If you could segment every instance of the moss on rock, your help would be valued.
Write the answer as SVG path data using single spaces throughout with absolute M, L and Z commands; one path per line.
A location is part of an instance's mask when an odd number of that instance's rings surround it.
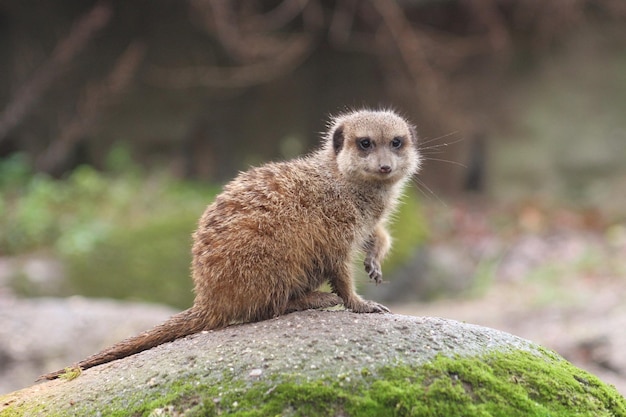
M 74 381 L 55 381 L 0 397 L 0 416 L 79 416 L 86 415 L 123 416 L 468 416 L 626 416 L 626 400 L 614 389 L 555 354 L 514 336 L 484 328 L 440 319 L 412 318 L 392 315 L 358 316 L 345 312 L 306 312 L 271 320 L 268 326 L 250 324 L 213 332 L 165 345 L 161 349 L 89 370 Z M 352 323 L 348 332 L 337 333 L 333 340 L 315 324 L 328 319 L 339 329 L 345 324 Z M 222 355 L 227 344 L 235 345 L 230 357 L 214 357 L 202 349 L 212 349 Z M 324 337 L 323 349 L 318 349 L 303 334 Z M 159 358 L 175 355 L 172 367 L 160 365 Z M 258 360 L 257 351 L 265 358 L 273 351 L 277 360 Z M 476 337 L 482 338 L 484 344 L 467 348 Z M 439 345 L 427 336 L 438 329 Z M 290 343 L 285 343 L 285 333 L 275 333 L 290 328 Z M 277 343 L 263 344 L 262 335 L 271 340 L 279 336 Z M 408 335 L 415 349 L 398 339 Z M 253 355 L 234 354 L 248 348 Z M 247 344 L 236 344 L 238 339 L 247 337 Z M 378 341 L 371 338 L 375 332 L 382 336 Z M 182 366 L 178 354 L 186 361 L 187 367 Z

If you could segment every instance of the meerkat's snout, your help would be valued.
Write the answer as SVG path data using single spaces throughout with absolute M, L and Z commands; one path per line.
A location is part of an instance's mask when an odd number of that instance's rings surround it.
M 382 174 L 383 176 L 387 176 L 393 173 L 396 169 L 395 165 L 391 159 L 384 159 L 378 158 L 378 160 L 374 162 L 374 171 L 377 171 L 378 174 Z
M 378 147 L 373 155 L 374 162 L 375 171 L 386 176 L 396 170 L 396 163 L 394 159 L 398 157 L 389 149 L 384 149 L 387 147 Z
M 392 169 L 391 166 L 382 164 L 384 165 L 379 165 L 379 172 L 384 173 L 382 174 L 387 174 L 391 173 Z

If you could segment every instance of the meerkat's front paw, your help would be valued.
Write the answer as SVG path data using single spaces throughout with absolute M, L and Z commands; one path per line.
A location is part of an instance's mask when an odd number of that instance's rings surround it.
M 353 304 L 347 307 L 352 311 L 358 313 L 390 313 L 390 310 L 385 306 L 376 302 L 368 300 L 361 300 L 359 302 L 351 303 Z
M 382 283 L 382 269 L 380 264 L 377 260 L 372 257 L 367 256 L 364 261 L 365 270 L 368 274 L 369 278 L 374 281 L 377 285 Z

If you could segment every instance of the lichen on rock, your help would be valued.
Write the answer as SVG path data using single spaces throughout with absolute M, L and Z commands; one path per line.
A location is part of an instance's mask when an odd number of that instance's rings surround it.
M 612 387 L 572 365 L 556 354 L 530 342 L 500 331 L 450 320 L 392 315 L 359 315 L 343 311 L 309 311 L 282 316 L 272 320 L 198 334 L 122 360 L 90 369 L 73 381 L 53 381 L 0 397 L 0 416 L 80 416 L 85 415 L 130 416 L 209 416 L 226 415 L 249 416 L 426 416 L 432 415 L 497 416 L 626 416 L 626 400 Z

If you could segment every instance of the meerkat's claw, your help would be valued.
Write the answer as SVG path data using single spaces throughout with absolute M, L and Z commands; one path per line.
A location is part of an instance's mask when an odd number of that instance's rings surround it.
M 357 313 L 390 313 L 390 310 L 385 306 L 381 304 L 368 300 L 361 300 L 360 302 L 354 305 L 349 307 L 350 310 Z
M 364 262 L 365 270 L 368 274 L 370 280 L 374 281 L 377 285 L 382 283 L 382 269 L 380 263 L 374 259 L 370 258 L 366 258 Z

